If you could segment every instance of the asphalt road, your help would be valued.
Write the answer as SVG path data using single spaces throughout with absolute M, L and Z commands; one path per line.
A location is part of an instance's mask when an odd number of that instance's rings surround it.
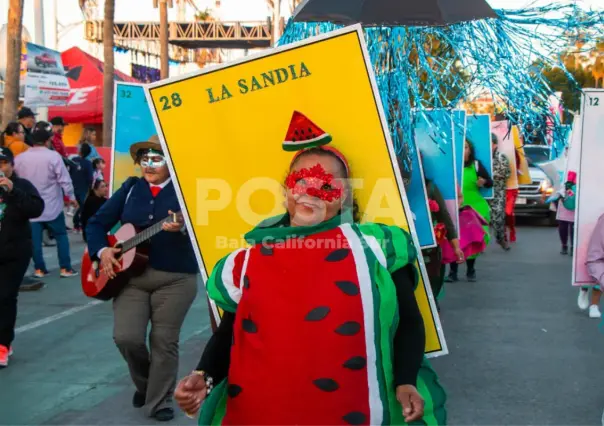
M 434 360 L 433 364 L 448 392 L 449 425 L 599 425 L 604 406 L 604 398 L 601 391 L 604 377 L 601 372 L 604 338 L 598 328 L 599 321 L 590 319 L 576 307 L 576 290 L 570 287 L 571 259 L 560 255 L 555 229 L 544 227 L 522 227 L 519 231 L 519 241 L 508 254 L 493 246 L 477 261 L 478 283 L 462 282 L 447 285 L 442 307 L 443 324 L 451 355 Z M 55 249 L 46 249 L 49 268 L 54 269 L 43 290 L 33 293 L 21 293 L 15 353 L 8 368 L 0 371 L 0 425 L 133 425 L 158 424 L 130 406 L 133 391 L 126 368 L 112 342 L 112 316 L 110 304 L 92 302 L 80 293 L 79 278 L 59 279 Z M 188 316 L 182 332 L 181 374 L 194 367 L 210 331 L 205 300 L 199 296 Z M 83 245 L 72 235 L 73 260 L 79 260 Z M 180 413 L 171 424 L 193 425 L 197 424 Z

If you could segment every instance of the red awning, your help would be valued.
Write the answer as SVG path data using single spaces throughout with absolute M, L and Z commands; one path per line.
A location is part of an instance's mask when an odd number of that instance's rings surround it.
M 62 107 L 49 107 L 49 118 L 60 116 L 67 122 L 72 123 L 101 124 L 103 120 L 103 77 L 104 63 L 76 47 L 72 47 L 61 54 L 63 64 L 66 70 L 70 88 L 70 93 L 68 104 Z M 115 81 L 137 82 L 137 80 L 116 70 L 115 75 Z

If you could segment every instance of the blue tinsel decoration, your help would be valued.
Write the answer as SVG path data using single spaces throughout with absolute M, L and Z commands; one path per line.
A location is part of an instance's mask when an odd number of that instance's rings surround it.
M 558 67 L 565 71 L 570 81 L 575 82 L 558 55 L 579 37 L 589 47 L 591 42 L 604 40 L 604 17 L 601 11 L 585 11 L 574 5 L 551 4 L 543 7 L 533 7 L 516 10 L 496 10 L 499 18 L 457 24 L 446 27 L 399 27 L 365 28 L 365 37 L 397 153 L 407 160 L 410 150 L 404 141 L 413 139 L 414 120 L 430 108 L 459 108 L 464 101 L 470 102 L 485 92 L 490 94 L 511 125 L 520 125 L 522 131 L 529 124 L 537 128 L 549 118 L 553 124 L 554 139 L 562 138 L 563 134 L 558 117 L 549 110 L 548 98 L 553 92 L 542 73 L 546 67 Z M 290 20 L 278 44 L 284 45 L 342 27 L 329 23 L 298 23 Z

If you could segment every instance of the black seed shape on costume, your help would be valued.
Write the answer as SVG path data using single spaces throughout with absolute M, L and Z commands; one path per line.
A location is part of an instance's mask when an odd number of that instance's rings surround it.
M 257 327 L 255 323 L 250 319 L 243 319 L 242 322 L 242 327 L 245 332 L 252 333 L 256 333 L 257 331 Z
M 339 326 L 335 331 L 338 334 L 342 335 L 349 336 L 357 334 L 360 330 L 361 329 L 361 325 L 357 322 L 353 321 L 349 321 Z
M 347 295 L 351 296 L 355 296 L 359 294 L 359 290 L 358 286 L 354 283 L 349 281 L 336 281 L 336 283 L 335 283 L 340 290 Z
M 264 245 L 262 245 L 260 249 L 261 254 L 265 256 L 272 256 L 274 252 L 274 250 L 272 247 Z
M 230 398 L 234 398 L 238 396 L 242 391 L 242 389 L 239 385 L 233 384 L 229 384 L 228 386 L 227 393 Z
M 305 320 L 308 321 L 318 321 L 322 320 L 327 316 L 330 311 L 330 308 L 325 306 L 321 306 L 313 309 L 306 315 Z
M 360 356 L 356 356 L 356 357 L 351 358 L 344 363 L 342 366 L 351 370 L 360 370 L 366 367 L 366 360 L 364 357 Z
M 365 414 L 358 412 L 351 412 L 343 416 L 343 420 L 347 422 L 348 424 L 353 425 L 361 425 L 367 423 Z
M 294 137 L 293 139 L 292 137 L 292 141 L 295 142 L 298 140 Z
M 329 262 L 335 262 L 343 260 L 347 257 L 350 251 L 349 249 L 338 249 L 332 252 L 327 256 L 325 260 Z
M 335 391 L 340 388 L 338 384 L 335 380 L 327 378 L 320 378 L 322 379 L 317 379 L 312 382 L 321 390 L 327 392 L 331 392 Z
M 250 286 L 250 282 L 249 279 L 247 275 L 245 275 L 243 279 L 243 285 L 244 289 L 248 290 Z

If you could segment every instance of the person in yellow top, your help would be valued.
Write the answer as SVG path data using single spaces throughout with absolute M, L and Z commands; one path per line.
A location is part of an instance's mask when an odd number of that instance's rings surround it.
M 25 130 L 22 124 L 18 122 L 10 122 L 7 126 L 3 133 L 3 146 L 9 149 L 15 157 L 29 149 L 29 145 L 25 144 Z

